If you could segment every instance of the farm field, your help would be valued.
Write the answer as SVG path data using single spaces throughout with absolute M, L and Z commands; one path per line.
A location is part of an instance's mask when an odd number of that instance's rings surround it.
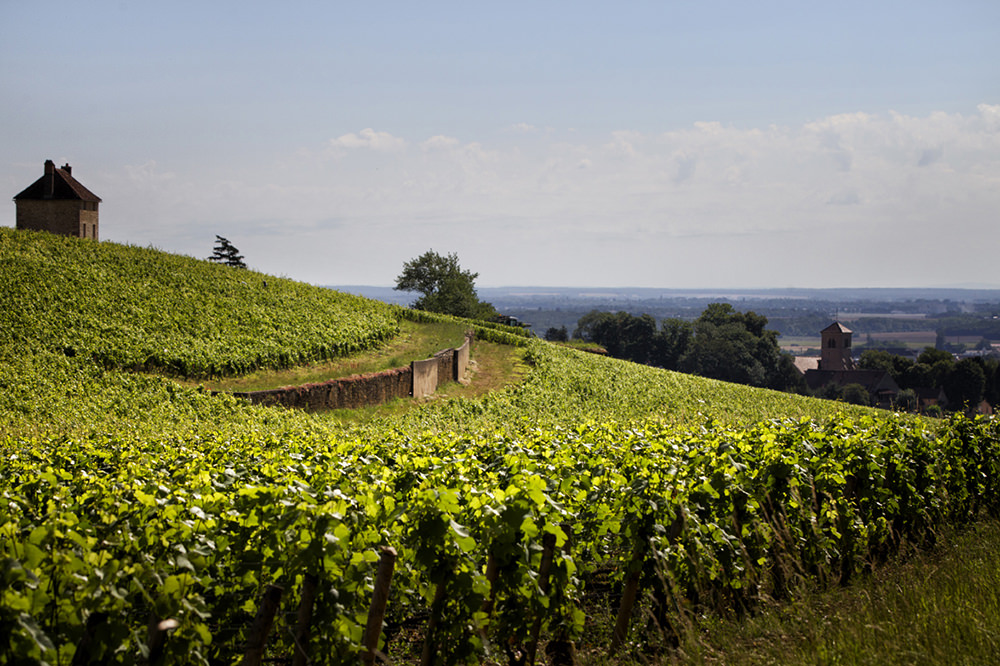
M 869 338 L 877 345 L 883 345 L 887 344 L 904 347 L 913 352 L 918 353 L 928 347 L 935 347 L 937 340 L 936 331 L 930 329 L 918 331 L 880 332 L 865 334 L 855 338 L 855 342 L 859 349 L 863 350 Z M 811 351 L 818 355 L 820 350 L 819 343 L 819 335 L 814 336 L 782 336 L 779 340 L 782 350 L 798 355 Z M 969 336 L 948 335 L 944 337 L 944 342 L 948 344 L 960 344 L 973 345 L 979 342 L 981 337 Z
M 204 390 L 197 383 L 378 353 L 414 324 L 456 322 L 314 287 L 145 249 L 0 229 L 0 609 L 0 663 L 98 661 L 113 663 L 237 663 L 257 648 L 256 620 L 265 601 L 279 597 L 268 640 L 255 657 L 287 658 L 304 649 L 315 663 L 355 663 L 367 644 L 412 663 L 521 663 L 530 655 L 558 664 L 573 643 L 583 654 L 614 649 L 626 657 L 658 650 L 670 660 L 663 629 L 685 609 L 726 615 L 745 612 L 789 592 L 800 577 L 826 584 L 848 582 L 904 547 L 929 542 L 940 525 L 969 523 L 996 507 L 1000 462 L 997 423 L 984 420 L 931 421 L 676 374 L 551 345 L 500 327 L 473 326 L 487 356 L 510 365 L 518 380 L 491 379 L 489 393 L 455 391 L 421 405 L 366 414 L 363 419 L 260 407 Z M 383 632 L 367 633 L 379 567 L 396 555 Z M 595 598 L 611 610 L 593 613 Z M 639 617 L 656 617 L 658 631 Z

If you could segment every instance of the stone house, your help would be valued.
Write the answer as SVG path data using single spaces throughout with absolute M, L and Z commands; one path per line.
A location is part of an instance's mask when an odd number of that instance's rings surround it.
M 16 208 L 16 229 L 40 230 L 58 234 L 98 240 L 99 236 L 98 207 L 101 199 L 85 187 L 74 178 L 69 164 L 57 168 L 52 160 L 45 160 L 43 176 L 14 197 Z

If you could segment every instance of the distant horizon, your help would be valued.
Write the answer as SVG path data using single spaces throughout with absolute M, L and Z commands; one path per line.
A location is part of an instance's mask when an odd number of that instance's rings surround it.
M 810 287 L 785 286 L 781 287 L 647 287 L 631 285 L 613 286 L 579 285 L 556 285 L 508 284 L 506 285 L 475 285 L 477 291 L 483 290 L 508 291 L 520 289 L 565 291 L 569 290 L 602 291 L 652 291 L 686 293 L 715 293 L 722 292 L 743 293 L 761 291 L 767 292 L 776 291 L 808 291 L 812 292 L 831 291 L 867 291 L 871 292 L 880 291 L 972 291 L 997 292 L 1000 296 L 1000 285 L 984 285 L 924 286 L 889 287 L 875 286 L 854 287 L 848 286 Z M 338 289 L 361 288 L 382 289 L 396 291 L 391 284 L 362 284 L 317 284 L 316 286 Z

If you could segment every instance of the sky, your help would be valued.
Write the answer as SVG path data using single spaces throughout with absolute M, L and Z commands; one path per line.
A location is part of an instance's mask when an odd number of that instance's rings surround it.
M 99 196 L 101 239 L 205 258 L 219 235 L 230 239 L 252 269 L 321 285 L 392 285 L 405 262 L 429 250 L 457 254 L 463 268 L 479 273 L 477 285 L 693 288 L 1000 286 L 1000 4 L 994 0 L 794 2 L 697 1 L 619 2 L 254 2 L 0 0 L 0 188 L 12 197 L 40 177 L 45 159 L 72 164 L 74 177 Z M 0 205 L 0 226 L 15 226 L 15 204 Z

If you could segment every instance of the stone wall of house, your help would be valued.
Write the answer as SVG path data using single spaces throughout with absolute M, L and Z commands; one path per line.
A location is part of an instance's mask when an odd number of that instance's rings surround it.
M 460 348 L 443 350 L 429 359 L 414 361 L 408 366 L 385 371 L 316 383 L 254 392 L 233 392 L 234 396 L 247 399 L 255 404 L 271 406 L 277 405 L 315 411 L 330 409 L 347 409 L 382 404 L 396 398 L 412 396 L 420 398 L 433 394 L 442 382 L 456 381 L 463 377 L 467 368 L 472 336 L 467 334 L 464 344 Z
M 98 212 L 96 203 L 73 200 L 55 199 L 51 200 L 18 200 L 16 208 L 16 229 L 41 230 L 62 235 L 98 239 Z M 93 206 L 93 210 L 84 208 Z

